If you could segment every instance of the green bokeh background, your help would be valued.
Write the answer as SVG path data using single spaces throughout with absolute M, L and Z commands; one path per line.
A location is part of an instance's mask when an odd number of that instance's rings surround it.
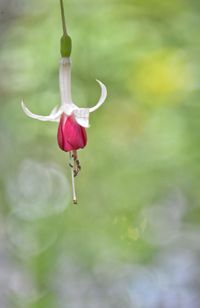
M 1 169 L 0 178 L 1 201 L 0 232 L 1 241 L 0 256 L 0 285 L 2 284 L 0 307 L 51 308 L 129 307 L 138 308 L 179 308 L 186 307 L 196 308 L 200 306 L 199 290 L 200 282 L 199 278 L 200 164 L 200 63 L 199 59 L 200 47 L 200 2 L 196 0 L 126 0 L 122 1 L 64 0 L 68 29 L 73 42 L 72 57 L 72 87 L 74 103 L 82 107 L 92 106 L 97 102 L 100 92 L 95 79 L 99 79 L 107 85 L 108 95 L 106 102 L 97 112 L 91 115 L 87 147 L 78 154 L 83 169 L 77 179 L 78 206 L 71 205 L 70 171 L 67 165 L 67 155 L 58 149 L 56 138 L 58 124 L 41 122 L 27 118 L 22 110 L 19 102 L 23 99 L 32 112 L 47 115 L 59 101 L 58 69 L 61 28 L 59 1 L 47 0 L 14 1 L 0 0 L 0 109 L 0 126 Z

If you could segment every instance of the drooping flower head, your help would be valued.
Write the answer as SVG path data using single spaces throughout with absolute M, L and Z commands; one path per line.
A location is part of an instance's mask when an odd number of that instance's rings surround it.
M 98 80 L 96 81 L 100 84 L 101 90 L 101 96 L 98 102 L 94 107 L 90 108 L 80 108 L 72 102 L 71 93 L 71 69 L 70 58 L 61 58 L 60 65 L 59 74 L 59 78 L 60 92 L 61 102 L 60 107 L 56 106 L 48 116 L 45 116 L 34 114 L 25 106 L 24 102 L 22 102 L 22 107 L 24 111 L 29 117 L 42 121 L 47 121 L 60 122 L 59 124 L 58 133 L 58 142 L 61 149 L 67 152 L 67 151 L 76 150 L 80 148 L 83 148 L 86 144 L 85 140 L 85 128 L 89 128 L 89 114 L 97 110 L 104 102 L 108 93 L 104 84 Z M 70 149 L 62 147 L 61 144 L 65 144 L 70 143 L 71 139 L 71 147 Z M 79 143 L 82 145 L 80 147 L 76 148 Z M 73 143 L 76 146 L 73 149 Z M 61 142 L 59 141 L 60 139 L 64 140 Z M 84 139 L 82 142 L 79 140 Z M 82 146 L 83 141 L 84 146 Z
M 59 71 L 59 77 L 60 97 L 61 101 L 60 105 L 55 107 L 48 116 L 45 116 L 34 114 L 27 108 L 22 101 L 22 107 L 27 116 L 42 121 L 48 121 L 59 122 L 57 135 L 57 139 L 60 149 L 66 152 L 69 152 L 70 158 L 70 165 L 72 173 L 73 200 L 76 204 L 76 196 L 75 191 L 74 178 L 78 173 L 80 169 L 80 166 L 77 154 L 77 150 L 81 149 L 85 147 L 87 143 L 87 137 L 86 130 L 89 126 L 89 114 L 95 111 L 103 104 L 105 100 L 107 95 L 107 91 L 105 85 L 101 81 L 97 80 L 100 86 L 101 90 L 101 95 L 99 100 L 95 106 L 90 108 L 80 108 L 75 104 L 73 103 L 71 93 L 71 62 L 70 58 L 71 52 L 71 39 L 67 33 L 65 24 L 64 20 L 64 12 L 62 0 L 60 0 L 63 25 L 63 31 L 64 33 L 61 39 L 61 57 Z

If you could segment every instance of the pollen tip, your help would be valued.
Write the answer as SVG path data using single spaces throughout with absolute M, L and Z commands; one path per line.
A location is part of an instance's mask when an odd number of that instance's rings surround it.
M 73 199 L 73 203 L 74 205 L 77 204 L 77 199 Z

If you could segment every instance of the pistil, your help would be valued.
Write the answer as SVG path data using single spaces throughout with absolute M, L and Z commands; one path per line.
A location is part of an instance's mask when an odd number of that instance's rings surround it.
M 69 152 L 69 159 L 70 157 L 69 165 L 71 169 L 72 186 L 72 192 L 73 204 L 77 204 L 77 200 L 75 186 L 75 178 L 78 174 L 81 169 L 80 163 L 78 159 L 77 153 L 78 152 L 74 150 Z

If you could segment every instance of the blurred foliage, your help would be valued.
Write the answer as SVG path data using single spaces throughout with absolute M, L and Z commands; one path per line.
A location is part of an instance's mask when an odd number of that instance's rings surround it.
M 0 267 L 5 269 L 5 275 L 0 273 L 0 306 L 25 308 L 82 307 L 143 307 L 147 308 L 166 307 L 199 307 L 200 300 L 198 294 L 200 282 L 195 276 L 198 272 L 199 249 L 200 149 L 200 110 L 199 99 L 200 65 L 199 56 L 200 2 L 196 0 L 135 0 L 65 1 L 68 29 L 72 38 L 73 90 L 74 101 L 80 106 L 93 106 L 100 92 L 94 78 L 102 80 L 108 87 L 108 97 L 104 106 L 91 117 L 91 127 L 88 131 L 88 146 L 79 153 L 82 169 L 77 181 L 79 206 L 71 206 L 69 184 L 70 174 L 66 154 L 58 149 L 56 139 L 57 124 L 39 122 L 27 118 L 21 110 L 20 101 L 22 97 L 33 112 L 46 115 L 59 102 L 58 71 L 61 25 L 58 1 L 18 0 L 12 1 L 0 0 L 1 33 L 0 64 L 1 75 L 0 86 L 1 111 L 0 115 L 1 169 L 0 185 L 1 197 L 1 230 Z M 177 270 L 176 278 L 183 277 L 183 267 L 192 276 L 180 283 L 173 276 Z M 153 277 L 163 278 L 163 286 L 158 288 Z M 174 283 L 172 290 L 166 286 L 168 280 Z

